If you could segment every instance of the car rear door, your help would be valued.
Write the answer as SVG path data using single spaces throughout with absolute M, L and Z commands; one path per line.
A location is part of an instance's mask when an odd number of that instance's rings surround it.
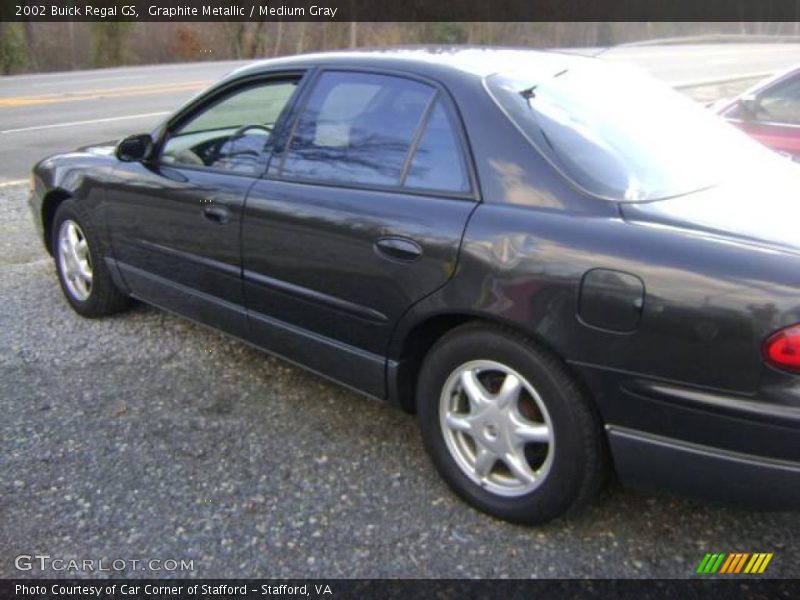
M 242 238 L 244 288 L 253 342 L 379 397 L 384 395 L 386 347 L 394 325 L 410 306 L 446 283 L 455 271 L 462 234 L 476 201 L 476 188 L 460 123 L 447 93 L 433 84 L 404 76 L 343 70 L 323 70 L 300 102 L 296 118 L 272 159 L 267 175 L 251 188 L 245 205 Z
M 247 336 L 247 321 L 242 290 L 240 242 L 242 210 L 247 192 L 266 169 L 270 148 L 271 129 L 294 94 L 300 74 L 288 74 L 274 77 L 252 79 L 227 86 L 177 118 L 154 158 L 146 163 L 123 163 L 115 171 L 107 189 L 108 208 L 107 219 L 113 251 L 122 276 L 134 295 L 149 302 L 243 337 Z

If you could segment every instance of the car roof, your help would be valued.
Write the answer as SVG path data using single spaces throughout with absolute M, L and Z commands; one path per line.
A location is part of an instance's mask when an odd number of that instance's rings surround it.
M 404 46 L 400 47 L 336 51 L 299 55 L 263 60 L 240 68 L 231 73 L 229 77 L 252 75 L 277 68 L 340 67 L 383 68 L 433 76 L 445 74 L 458 76 L 483 78 L 496 72 L 525 69 L 533 80 L 548 77 L 559 71 L 577 63 L 601 62 L 586 56 L 554 51 L 545 51 L 517 48 L 473 46 Z
M 771 87 L 777 83 L 790 79 L 800 75 L 800 64 L 795 64 L 792 67 L 761 80 L 742 94 L 740 96 L 751 94 L 765 89 Z

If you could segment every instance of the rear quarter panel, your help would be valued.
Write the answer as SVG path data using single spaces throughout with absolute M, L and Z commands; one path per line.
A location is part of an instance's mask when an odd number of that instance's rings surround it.
M 760 349 L 764 336 L 784 325 L 800 321 L 800 307 L 796 291 L 800 285 L 800 258 L 791 254 L 763 249 L 717 237 L 692 232 L 627 223 L 613 213 L 588 215 L 504 205 L 482 204 L 475 212 L 466 231 L 456 276 L 444 289 L 412 309 L 401 328 L 433 314 L 455 311 L 505 323 L 522 330 L 548 346 L 569 363 L 744 394 L 756 391 L 763 371 Z M 593 268 L 613 269 L 636 275 L 644 282 L 645 298 L 639 326 L 630 333 L 614 333 L 583 324 L 577 314 L 580 285 L 584 273 Z

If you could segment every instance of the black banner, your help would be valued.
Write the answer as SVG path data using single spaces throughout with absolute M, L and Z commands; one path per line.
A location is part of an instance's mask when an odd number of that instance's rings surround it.
M 361 600 L 371 598 L 391 599 L 400 598 L 455 600 L 479 599 L 532 600 L 540 598 L 610 598 L 625 600 L 672 599 L 687 600 L 713 598 L 732 600 L 738 598 L 797 598 L 800 591 L 799 580 L 736 579 L 656 580 L 266 580 L 128 580 L 114 579 L 102 581 L 70 580 L 0 580 L 0 597 L 5 600 L 40 599 L 76 600 L 93 599 L 180 600 L 203 599 L 226 600 L 249 600 L 309 598 L 315 600 Z
M 750 21 L 763 22 L 800 21 L 800 0 L 468 0 L 400 0 L 385 2 L 369 0 L 45 0 L 1 0 L 0 21 L 199 21 L 351 21 L 374 22 L 435 21 L 485 22 L 490 21 L 714 21 Z

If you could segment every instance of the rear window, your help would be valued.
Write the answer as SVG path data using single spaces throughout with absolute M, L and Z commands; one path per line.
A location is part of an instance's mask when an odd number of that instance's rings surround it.
M 575 62 L 548 77 L 534 79 L 523 70 L 494 74 L 485 80 L 491 96 L 531 142 L 570 180 L 591 195 L 618 201 L 645 201 L 677 196 L 714 186 L 740 165 L 772 159 L 771 153 L 717 116 L 683 95 L 634 68 L 588 59 L 584 62 Z

